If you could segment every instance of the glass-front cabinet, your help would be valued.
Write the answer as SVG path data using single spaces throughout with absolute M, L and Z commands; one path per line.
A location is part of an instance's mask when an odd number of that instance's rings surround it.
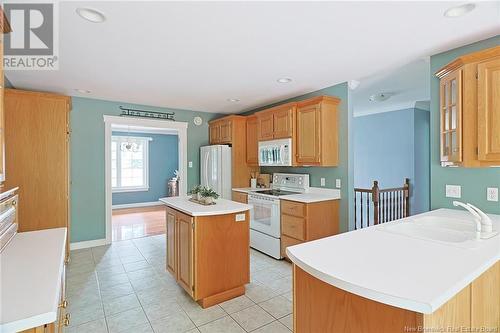
M 462 162 L 462 98 L 461 94 L 462 80 L 462 70 L 459 69 L 449 74 L 441 80 L 440 87 L 440 105 L 441 127 L 441 162 L 445 163 L 450 162 Z
M 490 48 L 463 55 L 438 70 L 435 74 L 440 80 L 439 90 L 440 98 L 439 106 L 440 124 L 439 130 L 440 136 L 440 160 L 442 166 L 454 166 L 470 168 L 500 166 L 500 114 L 500 45 Z

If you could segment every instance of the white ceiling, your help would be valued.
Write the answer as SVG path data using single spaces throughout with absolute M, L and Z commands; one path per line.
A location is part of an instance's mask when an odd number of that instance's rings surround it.
M 34 89 L 83 96 L 72 90 L 76 88 L 91 90 L 87 97 L 158 106 L 213 112 L 229 113 L 243 111 L 353 79 L 357 79 L 393 70 L 426 56 L 498 34 L 500 30 L 500 2 L 479 2 L 474 11 L 460 18 L 448 19 L 442 16 L 446 8 L 463 3 L 454 1 L 442 2 L 150 2 L 71 2 L 60 2 L 60 71 L 26 71 L 8 72 L 7 77 L 16 88 Z M 107 19 L 102 25 L 83 21 L 75 12 L 75 8 L 88 6 L 104 12 Z M 288 76 L 294 80 L 288 84 L 277 84 L 276 79 Z M 227 98 L 239 98 L 239 103 L 226 102 Z
M 354 116 L 360 116 L 409 108 L 414 108 L 416 101 L 426 101 L 430 99 L 430 63 L 428 58 L 418 60 L 391 71 L 387 71 L 365 78 L 361 78 L 359 86 L 351 92 L 351 100 Z M 378 102 L 369 100 L 370 96 L 378 93 L 385 93 L 392 94 L 390 98 L 384 101 Z

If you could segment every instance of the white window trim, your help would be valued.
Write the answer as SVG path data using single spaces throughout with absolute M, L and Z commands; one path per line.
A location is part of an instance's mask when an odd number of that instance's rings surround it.
M 111 142 L 116 141 L 120 143 L 125 139 L 130 137 L 137 141 L 142 141 L 141 143 L 144 145 L 143 150 L 143 159 L 144 181 L 145 186 L 122 186 L 112 187 L 112 193 L 119 193 L 134 192 L 149 191 L 149 141 L 153 140 L 151 137 L 127 136 L 112 135 Z M 118 162 L 122 156 L 119 154 L 120 150 L 120 144 L 117 144 L 117 182 L 119 182 L 120 175 L 120 171 L 118 166 L 122 164 Z

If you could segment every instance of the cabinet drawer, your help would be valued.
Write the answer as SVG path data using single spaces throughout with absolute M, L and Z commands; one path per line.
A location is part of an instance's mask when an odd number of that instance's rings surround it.
M 281 240 L 281 255 L 284 257 L 288 258 L 286 254 L 286 248 L 290 246 L 296 245 L 302 243 L 303 243 L 303 241 L 293 238 L 282 235 Z
M 281 213 L 294 216 L 301 217 L 305 217 L 306 215 L 306 204 L 295 202 L 283 200 L 281 202 Z
M 247 194 L 245 193 L 234 191 L 232 193 L 232 200 L 238 202 L 242 203 L 247 204 L 248 200 L 247 198 Z
M 306 240 L 305 229 L 305 223 L 306 223 L 305 219 L 301 217 L 297 217 L 284 214 L 281 215 L 282 227 L 282 234 L 288 236 L 301 240 Z

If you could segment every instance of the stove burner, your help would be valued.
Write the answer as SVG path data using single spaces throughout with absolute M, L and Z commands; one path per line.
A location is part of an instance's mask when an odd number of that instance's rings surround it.
M 274 196 L 278 196 L 294 194 L 298 194 L 298 192 L 285 191 L 279 190 L 263 190 L 261 191 L 256 191 L 256 193 L 270 195 Z

